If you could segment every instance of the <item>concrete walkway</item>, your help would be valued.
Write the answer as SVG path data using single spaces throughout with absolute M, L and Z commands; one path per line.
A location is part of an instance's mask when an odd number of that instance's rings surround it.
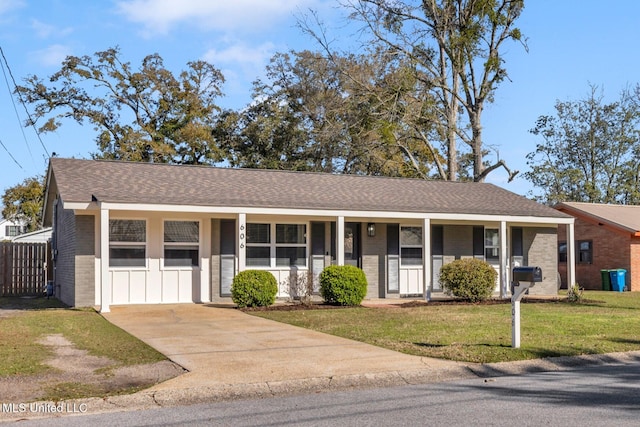
M 373 385 L 397 385 L 438 381 L 474 376 L 466 364 L 409 355 L 249 315 L 235 309 L 196 304 L 112 307 L 112 312 L 103 315 L 111 322 L 155 348 L 188 370 L 186 374 L 155 386 L 150 391 L 181 391 L 188 394 L 197 389 L 252 396 L 266 394 L 272 394 Z

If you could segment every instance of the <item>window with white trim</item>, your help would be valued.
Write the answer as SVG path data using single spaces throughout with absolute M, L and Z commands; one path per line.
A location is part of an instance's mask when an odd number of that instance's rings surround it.
M 271 239 L 270 224 L 247 223 L 247 234 L 246 239 L 247 243 L 246 248 L 246 259 L 245 264 L 249 267 L 270 267 L 271 251 Z
M 307 224 L 281 224 L 247 223 L 246 267 L 307 267 Z
M 488 262 L 494 261 L 498 262 L 500 255 L 500 247 L 499 230 L 487 228 L 485 231 L 485 260 Z
M 276 266 L 279 267 L 293 266 L 298 267 L 307 267 L 306 244 L 306 224 L 276 224 Z
M 111 219 L 109 222 L 109 265 L 112 267 L 146 267 L 146 220 Z
M 8 237 L 15 237 L 22 234 L 26 233 L 27 226 L 11 225 L 7 225 L 5 228 L 5 236 Z
M 423 266 L 423 239 L 422 234 L 423 232 L 422 227 L 414 226 L 400 226 L 400 262 L 401 266 Z
M 164 267 L 195 267 L 199 266 L 199 221 L 186 221 L 164 220 Z

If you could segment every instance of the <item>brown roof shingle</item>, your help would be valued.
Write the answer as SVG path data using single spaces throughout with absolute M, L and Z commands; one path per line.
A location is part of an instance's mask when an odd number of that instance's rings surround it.
M 593 218 L 632 232 L 640 232 L 640 206 L 634 205 L 617 205 L 575 202 L 564 202 L 554 206 L 558 209 L 564 211 L 582 213 Z
M 210 167 L 52 158 L 50 168 L 63 202 L 90 202 L 94 196 L 99 201 L 119 203 L 184 205 L 226 207 L 291 208 L 357 211 L 387 211 L 394 212 L 482 214 L 566 218 L 567 215 L 491 184 L 483 183 L 432 181 L 409 179 L 252 169 L 238 169 Z

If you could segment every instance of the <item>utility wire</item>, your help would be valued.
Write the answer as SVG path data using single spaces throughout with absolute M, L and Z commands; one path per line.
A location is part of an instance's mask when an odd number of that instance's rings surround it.
M 0 144 L 5 150 L 14 162 L 24 171 L 24 169 L 21 165 L 13 156 L 1 140 L 0 139 Z
M 0 66 L 2 70 L 4 78 L 9 94 L 16 117 L 25 143 L 25 145 L 30 156 L 33 163 L 35 163 L 33 156 L 22 125 L 20 122 L 20 118 L 12 94 L 12 90 L 9 83 L 5 69 L 4 63 L 0 62 Z M 3 55 L 4 59 L 4 53 Z M 6 58 L 5 61 L 6 64 Z
M 50 155 L 45 145 L 40 136 L 40 133 L 36 127 L 35 122 L 32 118 L 20 93 L 16 90 L 18 97 L 29 119 L 29 122 L 35 131 L 38 139 L 48 158 Z M 12 81 L 15 89 L 17 89 L 17 85 L 14 77 L 10 67 L 1 46 L 0 47 L 0 53 L 3 59 Z M 13 97 L 11 97 L 11 98 L 13 103 Z M 14 103 L 14 110 L 16 109 Z M 5 81 L 6 79 L 6 73 L 5 75 Z M 22 125 L 20 125 L 20 126 L 22 130 Z M 3 72 L 4 74 L 4 67 Z M 26 136 L 25 141 L 26 143 Z M 24 136 L 24 130 L 23 133 Z

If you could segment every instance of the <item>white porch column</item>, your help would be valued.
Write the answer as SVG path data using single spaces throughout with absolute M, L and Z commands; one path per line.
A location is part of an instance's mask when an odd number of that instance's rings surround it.
M 509 265 L 507 241 L 507 225 L 505 221 L 501 221 L 500 226 L 500 285 L 500 298 L 506 298 L 508 293 L 509 285 Z
M 246 268 L 246 227 L 246 214 L 240 213 L 238 216 L 238 272 L 243 272 Z
M 569 224 L 567 224 L 567 275 L 567 287 L 570 288 L 574 283 L 575 285 L 576 278 L 575 274 L 576 262 L 574 223 L 572 222 Z
M 430 218 L 425 218 L 423 222 L 423 240 L 422 244 L 423 248 L 423 274 L 424 292 L 424 296 L 425 300 L 430 301 L 431 299 L 431 292 L 432 288 L 431 277 L 432 276 L 431 269 L 432 264 L 431 261 L 431 240 L 430 233 L 431 229 L 430 224 Z
M 101 209 L 100 214 L 100 254 L 101 260 L 100 264 L 101 304 L 100 312 L 110 312 L 111 288 L 109 273 L 109 209 Z
M 344 265 L 345 260 L 344 241 L 345 236 L 344 235 L 344 230 L 345 226 L 344 221 L 344 217 L 342 216 L 337 217 L 336 234 L 336 246 L 337 265 Z

